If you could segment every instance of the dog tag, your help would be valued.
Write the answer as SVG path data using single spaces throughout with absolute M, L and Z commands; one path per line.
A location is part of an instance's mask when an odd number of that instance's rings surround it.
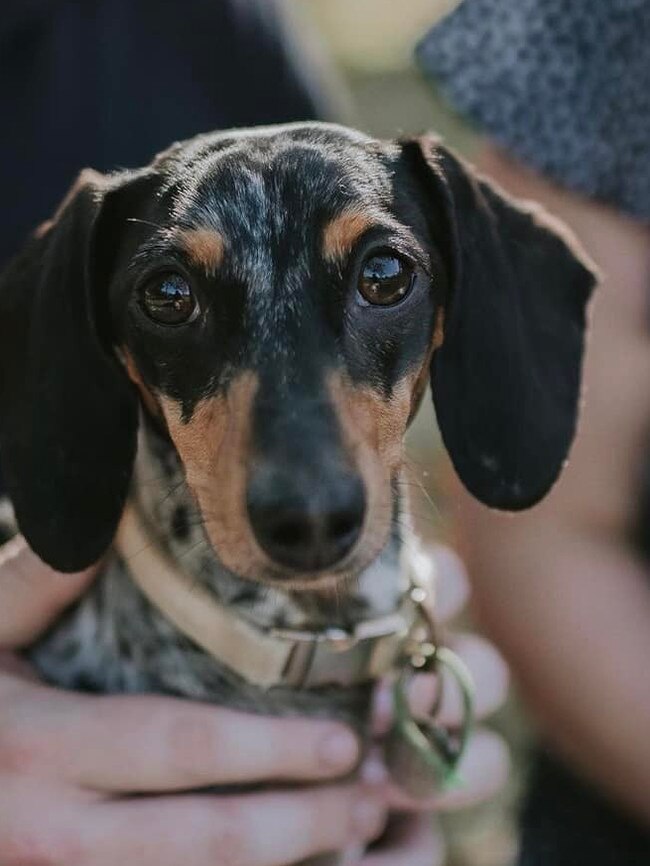
M 384 749 L 385 761 L 393 781 L 411 797 L 417 799 L 426 799 L 461 784 L 458 769 L 466 748 L 473 722 L 473 685 L 470 674 L 459 658 L 449 649 L 427 644 L 420 655 L 414 657 L 398 677 L 394 685 L 394 721 L 385 741 Z M 431 714 L 425 719 L 416 719 L 411 712 L 408 699 L 408 687 L 412 674 L 420 670 L 448 671 L 462 695 L 462 719 L 457 731 L 447 731 L 435 722 L 435 716 L 440 703 L 440 693 Z

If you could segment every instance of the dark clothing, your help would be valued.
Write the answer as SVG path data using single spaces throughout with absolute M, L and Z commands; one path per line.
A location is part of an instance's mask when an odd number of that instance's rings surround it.
M 522 816 L 522 837 L 520 866 L 648 866 L 650 862 L 650 839 L 647 833 L 618 811 L 546 753 L 538 755 L 526 804 Z
M 434 78 L 452 105 L 511 154 L 569 189 L 602 201 L 643 220 L 650 220 L 650 0 L 478 0 L 466 0 L 428 33 L 417 49 L 419 62 L 428 75 Z
M 292 54 L 284 27 L 269 0 L 66 0 L 5 0 L 0 18 L 0 104 L 2 124 L 0 139 L 0 266 L 14 253 L 27 233 L 50 215 L 80 169 L 87 166 L 102 170 L 146 164 L 154 153 L 176 140 L 215 128 L 317 118 L 325 108 Z

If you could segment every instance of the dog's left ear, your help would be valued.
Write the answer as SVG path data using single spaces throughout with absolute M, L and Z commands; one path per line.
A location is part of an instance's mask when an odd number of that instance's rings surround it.
M 136 443 L 138 403 L 135 390 L 112 352 L 108 306 L 108 289 L 117 248 L 139 186 L 152 180 L 131 172 L 107 178 L 88 169 L 81 174 L 52 221 L 40 228 L 0 277 L 0 442 L 4 473 L 20 529 L 35 552 L 50 565 L 62 571 L 77 571 L 97 560 L 111 543 L 127 495 Z
M 594 274 L 566 232 L 538 210 L 517 206 L 431 137 L 402 142 L 402 148 L 432 232 L 449 269 L 450 289 L 446 302 L 444 340 L 433 356 L 431 373 L 434 402 L 442 437 L 459 477 L 470 492 L 488 506 L 510 510 L 528 508 L 544 496 L 559 475 L 574 436 L 579 405 L 587 303 L 595 281 Z

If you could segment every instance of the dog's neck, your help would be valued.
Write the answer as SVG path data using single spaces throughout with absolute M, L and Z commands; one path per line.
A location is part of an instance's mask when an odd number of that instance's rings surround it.
M 401 543 L 396 520 L 394 531 L 382 554 L 369 568 L 347 580 L 344 588 L 327 592 L 296 592 L 265 586 L 237 576 L 221 563 L 207 537 L 200 511 L 186 482 L 181 462 L 168 439 L 146 422 L 142 427 L 134 477 L 133 498 L 153 540 L 185 574 L 207 587 L 230 610 L 262 627 L 320 628 L 330 626 L 348 627 L 362 620 L 395 611 L 404 590 L 399 564 Z

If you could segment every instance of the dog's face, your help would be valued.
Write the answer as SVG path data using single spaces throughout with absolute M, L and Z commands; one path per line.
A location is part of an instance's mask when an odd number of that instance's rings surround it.
M 230 570 L 249 577 L 311 585 L 366 567 L 386 543 L 393 516 L 393 496 L 405 429 L 419 396 L 433 345 L 436 315 L 442 313 L 444 266 L 422 219 L 407 219 L 408 204 L 398 199 L 393 178 L 396 148 L 370 150 L 364 138 L 312 129 L 213 138 L 159 160 L 161 198 L 142 203 L 147 232 L 126 255 L 113 280 L 113 315 L 130 374 L 154 412 L 159 412 L 183 463 L 216 552 Z
M 541 497 L 557 476 L 574 432 L 586 304 L 593 277 L 554 231 L 477 181 L 457 159 L 433 141 L 381 143 L 340 127 L 306 124 L 207 136 L 174 147 L 141 172 L 107 178 L 85 173 L 60 212 L 7 271 L 0 284 L 2 353 L 0 433 L 7 474 L 22 530 L 42 557 L 61 568 L 77 569 L 100 554 L 112 537 L 126 495 L 133 457 L 138 397 L 177 449 L 216 553 L 229 570 L 246 577 L 297 588 L 317 586 L 368 566 L 385 544 L 394 521 L 403 436 L 421 398 L 430 371 L 442 435 L 464 484 L 482 500 L 497 507 L 522 508 Z

